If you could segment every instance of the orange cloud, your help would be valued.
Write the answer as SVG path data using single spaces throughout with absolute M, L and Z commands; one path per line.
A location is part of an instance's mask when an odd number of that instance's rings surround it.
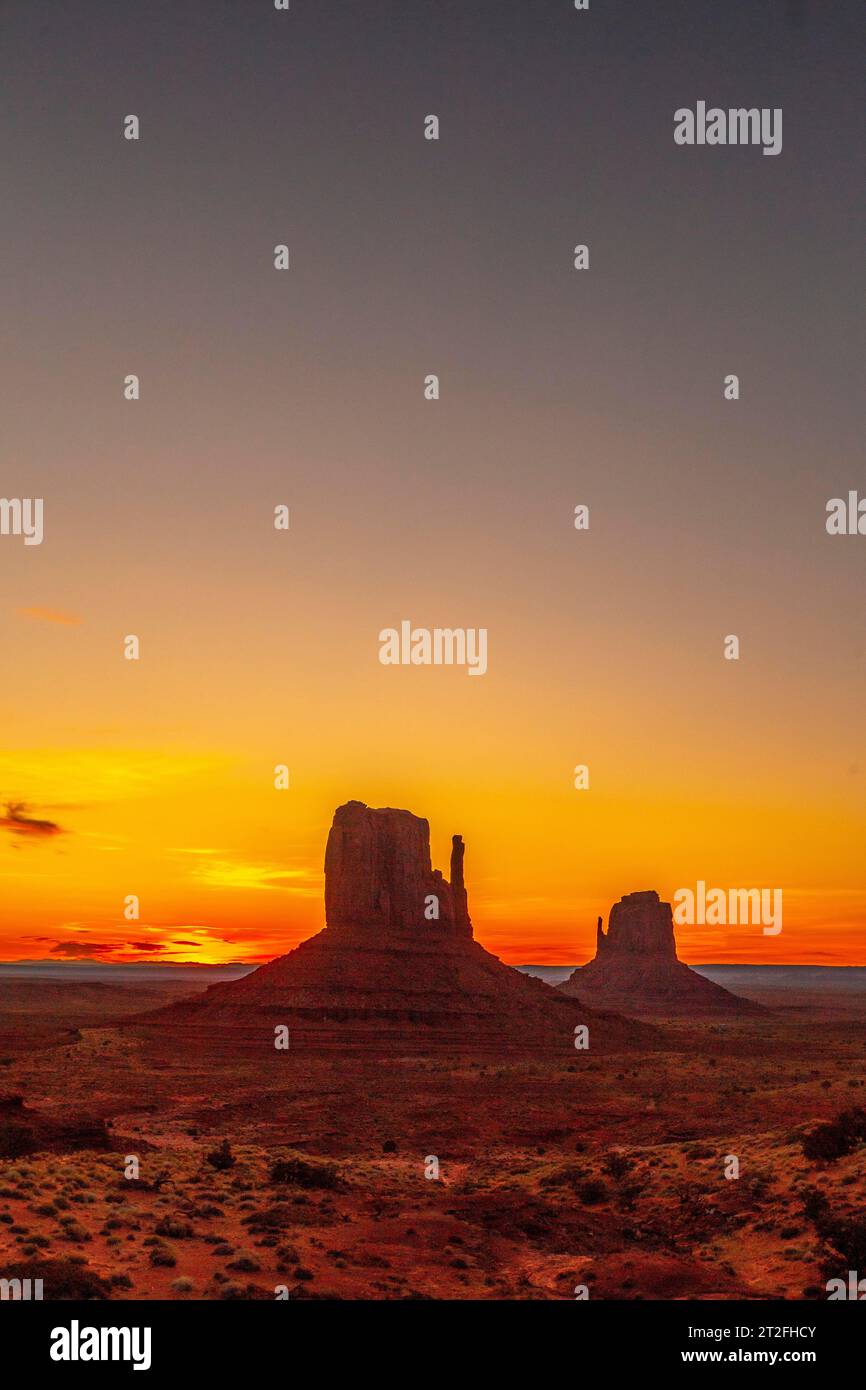
M 51 947 L 50 955 L 57 955 L 67 958 L 84 958 L 99 957 L 113 952 L 119 949 L 116 945 L 108 943 L 101 943 L 86 941 L 71 941 L 67 942 L 59 942 Z
M 34 621 L 51 623 L 66 626 L 80 626 L 84 620 L 78 615 L 63 611 L 40 606 L 34 606 L 27 608 L 21 608 L 17 610 L 19 616 L 30 619 Z

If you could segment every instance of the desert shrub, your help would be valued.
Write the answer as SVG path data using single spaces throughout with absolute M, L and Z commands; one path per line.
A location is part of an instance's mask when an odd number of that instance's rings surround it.
M 585 1168 L 577 1164 L 565 1164 L 565 1165 L 546 1174 L 540 1179 L 540 1187 L 545 1188 L 567 1185 L 576 1186 L 585 1178 Z
M 64 1225 L 60 1233 L 61 1237 L 75 1243 L 83 1243 L 91 1241 L 92 1238 L 87 1230 L 76 1222 L 67 1220 Z
M 248 1227 L 251 1233 L 256 1234 L 263 1232 L 268 1233 L 282 1230 L 293 1219 L 293 1208 L 285 1202 L 278 1202 L 263 1209 L 254 1211 L 242 1219 L 242 1224 Z
M 646 1189 L 647 1184 L 639 1181 L 632 1181 L 621 1184 L 618 1194 L 618 1202 L 622 1209 L 630 1212 L 634 1210 L 639 1198 Z
M 160 1267 L 175 1267 L 177 1262 L 175 1255 L 168 1247 L 158 1245 L 151 1248 L 150 1255 L 150 1262 L 153 1266 Z
M 228 1140 L 224 1139 L 218 1148 L 207 1154 L 206 1161 L 213 1167 L 219 1171 L 223 1171 L 233 1167 L 236 1161 L 232 1151 Z
M 866 1110 L 860 1107 L 854 1107 L 840 1113 L 836 1122 L 843 1130 L 847 1134 L 851 1137 L 854 1142 L 863 1142 L 866 1138 Z
M 743 1186 L 743 1191 L 757 1204 L 761 1204 L 768 1195 L 773 1180 L 772 1176 L 764 1172 L 758 1172 L 746 1180 Z
M 848 1154 L 853 1146 L 848 1135 L 836 1123 L 828 1122 L 820 1125 L 802 1138 L 802 1148 L 804 1156 L 811 1161 L 833 1162 Z
M 193 1281 L 187 1277 L 183 1276 L 174 1280 L 171 1285 L 172 1290 L 178 1293 L 187 1293 L 191 1292 L 194 1286 Z
M 608 1196 L 608 1189 L 606 1183 L 599 1179 L 591 1179 L 581 1183 L 576 1189 L 577 1199 L 584 1205 L 596 1205 L 607 1200 Z
M 685 1148 L 684 1151 L 689 1158 L 699 1160 L 712 1158 L 716 1156 L 716 1150 L 708 1145 L 700 1143 L 693 1143 Z
M 292 1158 L 287 1160 L 277 1160 L 272 1166 L 270 1172 L 270 1182 L 277 1184 L 286 1184 L 308 1189 L 336 1189 L 339 1185 L 339 1177 L 335 1165 L 327 1163 L 312 1163 L 300 1158 Z
M 83 1268 L 80 1259 L 60 1259 L 11 1264 L 4 1267 L 3 1278 L 18 1278 L 43 1279 L 43 1295 L 46 1300 L 57 1300 L 76 1301 L 109 1298 L 109 1286 L 106 1281 L 87 1268 Z
M 821 1222 L 820 1233 L 826 1242 L 839 1252 L 849 1269 L 856 1270 L 866 1267 L 866 1219 L 861 1217 L 853 1218 L 836 1218 L 828 1216 Z M 829 1261 L 828 1268 L 831 1274 L 835 1272 L 835 1261 Z
M 804 1156 L 811 1161 L 834 1162 L 850 1153 L 853 1147 L 851 1139 L 840 1126 L 831 1121 L 820 1125 L 802 1138 L 802 1148 Z
M 605 1156 L 602 1166 L 606 1174 L 615 1181 L 621 1181 L 630 1173 L 634 1166 L 634 1162 L 625 1155 L 617 1152 L 612 1151 Z
M 827 1198 L 816 1189 L 808 1189 L 804 1195 L 803 1213 L 813 1222 L 816 1231 L 824 1242 L 839 1252 L 851 1270 L 866 1267 L 866 1220 L 862 1217 L 848 1218 L 834 1215 Z M 836 1260 L 830 1259 L 827 1264 L 827 1272 L 831 1275 L 835 1274 Z
M 237 1257 L 226 1266 L 231 1270 L 239 1272 L 255 1272 L 260 1270 L 261 1266 L 253 1256 L 247 1252 L 242 1251 L 237 1253 Z
M 157 1235 L 181 1239 L 192 1237 L 193 1229 L 190 1223 L 177 1216 L 164 1216 L 154 1228 Z
M 852 1152 L 857 1145 L 866 1139 L 866 1111 L 858 1106 L 839 1113 L 835 1120 L 821 1124 L 801 1139 L 804 1156 L 813 1161 L 834 1162 Z

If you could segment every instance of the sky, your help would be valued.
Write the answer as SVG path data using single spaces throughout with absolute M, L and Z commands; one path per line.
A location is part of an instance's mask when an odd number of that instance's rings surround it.
M 334 807 L 350 799 L 409 809 L 430 819 L 434 864 L 447 872 L 451 834 L 462 833 L 475 935 L 509 963 L 580 963 L 593 953 L 596 922 L 624 892 L 694 886 L 783 889 L 784 931 L 767 937 L 758 925 L 679 928 L 680 956 L 690 962 L 866 964 L 863 537 L 826 534 L 826 502 L 865 485 L 862 457 L 862 7 L 856 4 L 593 1 L 585 13 L 563 0 L 296 1 L 283 13 L 266 0 L 44 0 L 0 9 L 0 162 L 4 171 L 0 496 L 45 499 L 43 544 L 0 537 L 0 959 L 265 961 L 323 926 L 323 852 Z M 697 104 L 783 109 L 783 149 L 676 146 L 674 111 Z M 407 619 L 419 627 L 486 628 L 489 669 L 381 665 L 378 633 Z M 140 400 L 123 399 L 127 374 L 140 376 Z M 739 375 L 740 399 L 724 400 L 726 374 Z M 727 635 L 740 637 L 740 660 L 723 659 Z M 140 660 L 123 659 L 126 635 L 139 637 Z M 140 118 L 140 140 L 122 138 L 129 113 Z M 290 269 L 273 268 L 277 244 L 290 247 Z M 574 269 L 575 244 L 589 246 L 589 269 Z M 290 507 L 290 529 L 274 530 L 277 505 Z M 439 376 L 440 399 L 424 399 L 428 374 Z M 441 121 L 438 141 L 423 138 L 430 113 Z M 574 788 L 575 766 L 589 767 L 589 789 Z M 590 507 L 589 530 L 574 529 L 579 504 Z M 274 767 L 285 764 L 290 786 L 274 789 Z

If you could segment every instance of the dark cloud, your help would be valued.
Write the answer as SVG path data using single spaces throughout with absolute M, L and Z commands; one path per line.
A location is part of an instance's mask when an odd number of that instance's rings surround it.
M 57 823 L 49 820 L 36 819 L 28 814 L 30 808 L 23 802 L 8 802 L 5 807 L 6 814 L 0 817 L 0 828 L 14 835 L 32 838 L 43 838 L 65 833 Z
M 158 952 L 164 949 L 162 943 L 142 942 L 130 942 L 128 946 L 132 949 L 144 952 Z
M 86 941 L 57 942 L 51 949 L 51 954 L 75 958 L 85 958 L 114 952 L 118 949 L 116 945 Z

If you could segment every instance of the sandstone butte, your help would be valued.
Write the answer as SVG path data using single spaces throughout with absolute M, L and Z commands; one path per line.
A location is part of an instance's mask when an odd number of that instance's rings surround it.
M 558 988 L 565 996 L 578 997 L 592 1007 L 619 1010 L 631 1015 L 682 1017 L 715 1014 L 754 1014 L 766 1012 L 760 1006 L 735 995 L 691 969 L 677 957 L 671 905 L 661 901 L 656 891 L 644 891 L 627 894 L 611 908 L 607 934 L 602 930 L 602 918 L 598 919 L 596 956 L 585 965 L 576 969 Z
M 504 964 L 474 939 L 463 875 L 464 844 L 460 835 L 453 836 L 449 881 L 431 865 L 429 822 L 405 810 L 372 808 L 352 800 L 336 809 L 325 852 L 325 928 L 293 949 L 237 981 L 214 985 L 201 995 L 141 1017 L 139 1021 L 162 1027 L 224 1034 L 226 1042 L 274 1048 L 274 1027 L 288 1025 L 292 1047 L 321 1045 L 391 1046 L 398 1037 L 401 1046 L 461 1047 L 470 1042 L 508 1048 L 561 1047 L 575 1056 L 575 1029 L 582 1024 L 589 1030 L 589 1052 L 656 1046 L 656 1032 L 648 1025 L 584 1007 L 584 1003 Z

